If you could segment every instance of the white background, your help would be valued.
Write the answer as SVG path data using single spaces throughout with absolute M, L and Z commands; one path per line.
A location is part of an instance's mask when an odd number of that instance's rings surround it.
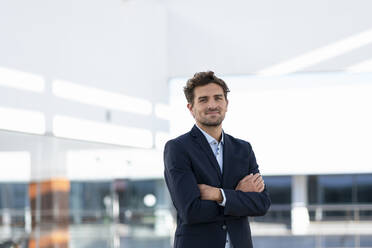
M 249 141 L 253 147 L 262 173 L 269 175 L 318 174 L 343 173 L 359 173 L 372 172 L 372 159 L 371 155 L 372 141 L 372 82 L 372 74 L 319 73 L 317 74 L 295 74 L 287 76 L 267 77 L 250 76 L 244 77 L 222 77 L 230 87 L 229 102 L 229 107 L 224 124 L 225 132 L 242 139 Z M 193 124 L 193 120 L 186 108 L 186 101 L 182 91 L 182 87 L 187 79 L 176 79 L 171 82 L 171 107 L 172 111 L 171 132 L 173 137 L 189 130 Z

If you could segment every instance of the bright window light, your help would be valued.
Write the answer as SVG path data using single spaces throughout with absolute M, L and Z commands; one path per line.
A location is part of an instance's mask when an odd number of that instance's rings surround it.
M 156 132 L 155 137 L 155 147 L 160 150 L 163 150 L 165 145 L 167 141 L 171 139 L 171 137 L 169 133 L 165 132 Z
M 100 142 L 104 143 L 121 145 L 145 148 L 152 148 L 153 144 L 153 140 L 151 131 L 144 129 L 125 127 L 117 125 L 108 124 L 85 120 L 63 116 L 55 116 L 53 120 L 53 132 L 55 136 L 74 139 L 81 140 Z
M 17 70 L 0 67 L 0 86 L 18 89 L 23 90 L 31 91 L 40 93 L 44 91 L 45 87 L 45 81 L 43 77 L 42 76 Z
M 125 158 L 122 152 L 120 151 L 87 150 L 82 150 L 80 151 L 69 151 L 67 154 L 67 175 L 70 180 L 111 180 L 117 178 L 125 178 Z
M 175 78 L 170 80 L 169 86 L 170 86 L 170 116 L 172 116 L 170 123 L 170 136 L 175 137 L 190 130 L 194 123 L 194 119 L 187 108 L 187 101 L 183 92 L 183 87 L 185 86 L 187 79 L 185 78 Z
M 143 179 L 148 178 L 163 178 L 163 171 L 164 167 L 162 159 L 163 153 L 152 149 L 137 149 L 129 148 L 127 149 L 115 149 L 93 150 L 67 151 L 67 175 L 70 180 L 92 180 L 109 179 L 109 180 L 121 178 Z
M 367 60 L 362 62 L 349 67 L 349 68 L 345 69 L 349 72 L 359 73 L 366 72 L 372 72 L 372 58 L 371 60 Z
M 161 118 L 159 119 L 169 120 L 171 118 L 170 111 L 171 113 L 170 107 L 169 105 L 163 104 L 156 104 L 155 107 L 155 113 L 156 117 Z
M 30 182 L 31 162 L 30 153 L 25 151 L 17 151 L 15 152 L 0 152 L 0 162 L 2 169 L 2 173 L 0 173 L 0 182 Z
M 75 101 L 86 104 L 92 105 L 128 112 L 145 115 L 150 115 L 152 112 L 152 104 L 150 101 L 107 91 L 91 87 L 84 86 L 77 84 L 65 81 L 59 80 L 53 80 L 52 90 L 53 94 L 59 97 Z
M 45 134 L 45 117 L 43 113 L 35 111 L 17 109 L 0 107 L 0 114 L 1 118 L 0 125 L 0 129 L 23 132 L 27 133 L 40 134 Z
M 152 194 L 148 194 L 144 196 L 143 201 L 145 206 L 150 207 L 156 206 L 155 205 L 157 201 L 156 197 L 154 197 L 156 196 Z
M 372 159 L 370 152 L 372 145 L 372 117 L 371 113 L 372 99 L 372 73 L 367 74 L 334 73 L 318 74 L 295 74 L 284 76 L 263 77 L 253 76 L 239 77 L 236 81 L 232 78 L 225 80 L 231 90 L 229 94 L 229 104 L 223 128 L 227 133 L 250 142 L 255 150 L 256 156 L 262 172 L 267 175 L 320 174 L 347 173 L 372 173 Z M 185 107 L 186 101 L 182 95 L 183 81 L 173 80 L 171 86 L 170 105 L 178 109 L 172 115 L 170 126 L 172 136 L 177 136 L 190 130 L 195 121 Z
M 316 49 L 294 58 L 269 67 L 258 72 L 259 75 L 267 75 L 269 76 L 287 74 L 292 73 L 334 57 L 341 55 L 368 44 L 372 43 L 372 30 L 369 30 L 349 37 L 345 39 L 341 40 L 329 45 Z

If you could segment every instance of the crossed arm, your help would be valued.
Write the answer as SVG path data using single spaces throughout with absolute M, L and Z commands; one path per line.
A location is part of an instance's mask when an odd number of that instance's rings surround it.
M 264 181 L 261 175 L 258 173 L 254 174 L 252 173 L 242 178 L 244 179 L 240 180 L 235 190 L 239 190 L 243 192 L 263 192 L 265 186 Z M 223 199 L 223 197 L 220 189 L 209 185 L 203 184 L 198 184 L 199 189 L 200 191 L 201 199 L 204 200 L 208 200 L 215 201 L 218 203 L 222 203 Z
M 252 174 L 246 176 L 239 182 L 235 189 L 224 189 L 224 193 L 226 197 L 226 203 L 223 209 L 216 202 L 222 201 L 222 195 L 219 189 L 205 184 L 198 185 L 193 171 L 190 165 L 191 163 L 190 159 L 186 154 L 182 145 L 176 143 L 178 142 L 174 140 L 167 143 L 164 150 L 164 157 L 165 169 L 164 173 L 166 182 L 173 202 L 179 215 L 185 223 L 191 224 L 194 223 L 213 222 L 243 216 L 256 216 L 265 214 L 270 206 L 270 200 L 266 191 L 264 189 L 264 184 L 261 176 L 260 176 L 253 152 L 251 153 L 250 164 Z

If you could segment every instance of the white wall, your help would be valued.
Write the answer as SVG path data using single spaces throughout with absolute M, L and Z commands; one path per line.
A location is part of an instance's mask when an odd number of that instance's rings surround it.
M 372 30 L 371 1 L 326 0 L 304 1 L 287 0 L 283 1 L 205 0 L 136 0 L 82 1 L 13 0 L 0 2 L 0 68 L 16 70 L 41 76 L 45 85 L 45 90 L 40 93 L 28 92 L 0 86 L 0 107 L 7 107 L 41 111 L 46 117 L 46 131 L 52 131 L 52 115 L 61 114 L 106 123 L 106 108 L 86 105 L 57 98 L 51 94 L 52 80 L 63 80 L 152 101 L 154 108 L 156 103 L 168 103 L 169 94 L 168 78 L 183 76 L 188 78 L 197 71 L 212 69 L 219 75 L 244 74 L 255 73 L 268 67 L 365 31 Z M 153 133 L 155 144 L 158 131 L 163 136 L 169 129 L 169 122 L 158 117 L 153 113 L 147 116 L 111 110 L 111 124 L 148 129 Z M 307 71 L 338 71 L 367 59 L 371 59 L 372 45 L 371 42 L 348 52 L 300 69 Z M 12 144 L 13 150 L 22 150 L 22 138 Z M 0 139 L 0 145 L 5 151 L 10 143 L 5 139 Z M 39 141 L 40 136 L 33 136 L 32 140 Z
M 189 77 L 196 71 L 212 69 L 221 75 L 254 73 L 273 65 L 364 31 L 372 29 L 371 1 L 326 0 L 302 1 L 287 0 L 283 1 L 252 1 L 236 0 L 227 2 L 220 0 L 215 1 L 177 0 L 173 1 L 159 0 L 145 0 L 75 1 L 16 0 L 0 2 L 0 67 L 14 69 L 39 75 L 45 79 L 47 93 L 53 80 L 60 79 L 150 100 L 154 103 L 167 103 L 169 90 L 167 82 L 169 78 L 177 76 Z M 372 44 L 369 43 L 352 51 L 302 69 L 308 71 L 339 71 L 348 66 L 370 58 L 372 53 Z M 169 130 L 168 122 L 152 116 L 147 117 L 125 114 L 112 111 L 112 121 L 120 125 L 136 126 L 150 129 L 154 132 Z M 39 96 L 21 94 L 18 98 L 6 89 L 1 88 L 0 105 L 12 107 L 45 108 L 50 99 L 39 99 Z M 54 111 L 76 116 L 82 115 L 89 119 L 104 121 L 106 109 L 89 107 L 52 101 L 54 105 L 45 111 Z
M 318 73 L 314 74 L 294 74 L 286 76 L 266 77 L 253 76 L 229 77 L 220 76 L 227 82 L 231 91 L 228 96 L 229 102 L 228 110 L 224 124 L 224 131 L 229 134 L 248 141 L 252 144 L 261 172 L 266 175 L 300 175 L 350 173 L 372 173 L 370 150 L 372 146 L 372 118 L 369 113 L 372 105 L 372 87 L 371 83 L 372 74 Z M 172 92 L 170 100 L 172 109 L 171 132 L 173 137 L 190 130 L 194 121 L 186 107 L 186 101 L 182 95 L 182 86 L 185 80 L 172 80 Z
M 164 91 L 167 76 L 166 65 L 166 20 L 165 9 L 162 4 L 152 1 L 122 1 L 118 0 L 102 1 L 95 0 L 91 1 L 54 1 L 38 0 L 32 1 L 16 0 L 14 1 L 1 1 L 0 6 L 0 28 L 1 32 L 0 61 L 0 66 L 43 75 L 47 81 L 55 79 L 63 79 L 77 83 L 86 84 L 148 99 L 162 101 L 166 95 Z M 156 89 L 158 85 L 163 89 Z
M 149 129 L 155 137 L 157 131 L 167 132 L 168 128 L 168 121 L 156 117 L 154 111 L 157 103 L 167 103 L 168 93 L 167 87 L 166 40 L 166 23 L 167 19 L 165 6 L 161 2 L 151 1 L 48 1 L 39 0 L 33 1 L 15 0 L 17 1 L 1 1 L 0 6 L 0 69 L 15 70 L 40 76 L 45 83 L 45 90 L 40 93 L 22 91 L 0 86 L 0 106 L 19 109 L 36 110 L 46 114 L 46 132 L 52 132 L 52 117 L 57 114 L 101 122 L 106 122 L 106 111 L 111 110 L 111 124 Z M 114 110 L 103 107 L 91 106 L 57 98 L 51 94 L 53 80 L 65 80 L 71 82 L 151 101 L 153 105 L 153 113 L 146 116 Z M 6 80 L 0 74 L 0 80 Z
M 141 149 L 125 148 L 118 146 L 66 139 L 12 132 L 0 131 L 0 163 L 2 170 L 0 177 L 0 182 L 28 182 L 34 180 L 38 180 L 49 179 L 55 177 L 66 177 L 71 180 L 111 180 L 121 178 L 162 178 L 163 172 L 162 153 L 156 150 L 148 149 Z
M 109 124 L 131 128 L 135 127 L 150 130 L 153 135 L 153 142 L 155 146 L 157 132 L 167 132 L 169 127 L 168 121 L 155 116 L 156 103 L 167 103 L 168 94 L 167 85 L 168 80 L 166 59 L 167 31 L 167 20 L 166 9 L 163 3 L 158 1 L 123 1 L 119 0 L 101 1 L 52 1 L 38 0 L 33 1 L 17 0 L 0 2 L 0 69 L 40 76 L 44 84 L 44 90 L 40 92 L 26 91 L 3 86 L 8 79 L 4 74 L 0 75 L 0 107 L 42 112 L 45 117 L 47 137 L 42 136 L 0 131 L 0 151 L 25 152 L 30 155 L 30 161 L 23 161 L 21 167 L 29 168 L 22 180 L 46 178 L 53 176 L 67 176 L 72 179 L 78 176 L 84 179 L 84 175 L 76 175 L 70 171 L 65 157 L 68 150 L 113 149 L 112 146 L 48 137 L 53 131 L 53 117 L 57 115 L 69 116 L 107 124 L 106 111 L 111 110 L 111 118 Z M 149 116 L 81 103 L 60 98 L 52 94 L 52 87 L 54 80 L 65 80 L 73 83 L 151 101 L 153 109 Z M 42 158 L 44 156 L 56 156 L 60 153 L 64 158 L 61 165 L 56 164 L 57 158 L 51 158 L 52 162 Z M 4 154 L 13 158 L 21 157 L 16 153 Z M 27 125 L 30 120 L 20 118 L 19 121 Z M 26 86 L 29 79 L 25 78 L 19 81 Z M 0 121 L 4 122 L 6 117 L 0 115 Z M 16 179 L 9 174 L 9 180 Z M 51 155 L 47 150 L 50 145 Z M 144 150 L 142 156 L 149 152 Z M 97 99 L 98 103 L 103 99 Z

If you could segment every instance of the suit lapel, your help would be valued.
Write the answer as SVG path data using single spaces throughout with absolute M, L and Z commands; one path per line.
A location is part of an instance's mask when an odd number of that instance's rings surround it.
M 232 169 L 233 163 L 233 151 L 229 149 L 232 149 L 231 142 L 228 135 L 224 134 L 224 138 L 223 155 L 223 174 L 222 178 L 224 187 L 229 188 L 234 186 L 233 183 L 230 182 L 229 179 L 233 178 L 231 173 L 233 173 L 233 167 Z
M 220 170 L 220 168 L 211 148 L 206 139 L 199 129 L 194 125 L 194 126 L 191 131 L 191 133 L 194 138 L 208 158 L 211 163 L 211 165 L 216 172 L 218 176 L 220 181 L 222 181 L 222 174 Z

